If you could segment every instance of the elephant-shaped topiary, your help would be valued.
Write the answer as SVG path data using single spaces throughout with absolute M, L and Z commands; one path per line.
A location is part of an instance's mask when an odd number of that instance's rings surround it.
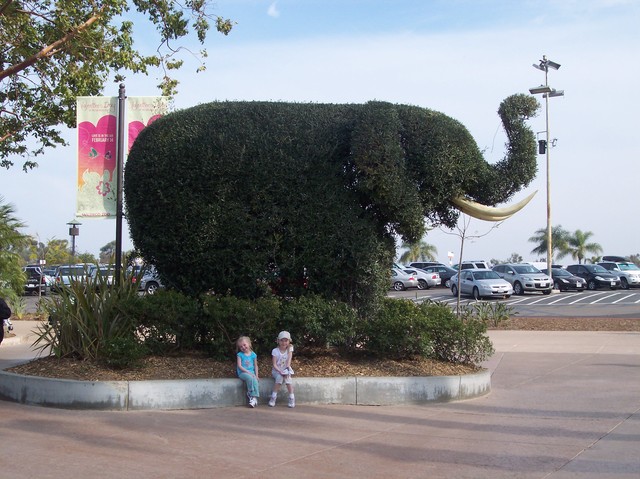
M 453 227 L 459 214 L 455 201 L 465 198 L 491 206 L 505 201 L 532 181 L 537 170 L 535 137 L 524 121 L 537 113 L 538 103 L 532 96 L 514 95 L 504 100 L 498 109 L 508 138 L 506 158 L 494 165 L 487 164 L 466 127 L 444 114 L 420 107 L 377 102 L 343 105 L 270 102 L 214 102 L 171 113 L 144 129 L 133 146 L 126 167 L 124 184 L 126 209 L 132 240 L 143 257 L 155 264 L 168 284 L 193 296 L 208 291 L 255 298 L 270 289 L 287 296 L 310 291 L 361 307 L 383 296 L 389 285 L 388 273 L 395 254 L 395 234 L 410 242 L 422 238 L 426 222 Z

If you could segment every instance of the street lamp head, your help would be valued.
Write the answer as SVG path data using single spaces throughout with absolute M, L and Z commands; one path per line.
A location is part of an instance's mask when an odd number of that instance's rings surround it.
M 564 91 L 562 90 L 558 90 L 552 89 L 552 91 L 547 94 L 550 97 L 557 97 L 564 96 Z
M 541 86 L 530 88 L 529 90 L 531 94 L 550 94 L 553 90 L 552 88 L 547 85 L 539 85 Z
M 547 66 L 555 70 L 557 70 L 559 69 L 561 65 L 557 63 L 550 60 L 546 60 L 546 62 Z
M 548 72 L 549 68 L 551 68 L 555 70 L 559 69 L 561 65 L 560 64 L 547 59 L 545 54 L 542 60 L 539 61 L 539 64 L 533 64 L 533 67 L 542 71 Z

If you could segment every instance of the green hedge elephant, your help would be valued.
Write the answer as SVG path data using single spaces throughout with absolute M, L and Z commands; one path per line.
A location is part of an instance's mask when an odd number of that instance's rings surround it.
M 486 219 L 505 219 L 514 209 L 491 209 L 487 207 L 507 201 L 534 178 L 536 171 L 535 137 L 524 121 L 535 114 L 539 104 L 532 96 L 514 95 L 504 100 L 498 109 L 509 141 L 505 158 L 497 164 L 488 165 L 467 129 L 461 123 L 441 113 L 420 107 L 377 102 L 362 104 L 318 104 L 270 102 L 214 102 L 171 113 L 142 130 L 130 153 L 125 172 L 125 204 L 132 240 L 141 254 L 156 266 L 168 284 L 192 295 L 210 291 L 254 298 L 270 290 L 286 296 L 313 292 L 361 307 L 382 296 L 388 287 L 388 270 L 395 254 L 396 235 L 410 242 L 422 238 L 426 222 L 453 227 L 461 209 Z

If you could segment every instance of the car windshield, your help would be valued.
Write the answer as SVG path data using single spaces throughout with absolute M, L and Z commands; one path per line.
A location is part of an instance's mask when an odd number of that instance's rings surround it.
M 513 266 L 514 270 L 519 274 L 536 273 L 540 273 L 540 270 L 531 265 L 520 265 L 516 266 Z
M 632 263 L 619 263 L 618 266 L 621 271 L 640 271 L 640 268 L 636 265 Z
M 599 265 L 584 265 L 590 272 L 595 273 L 608 273 L 608 271 L 603 267 Z
M 78 267 L 63 267 L 59 268 L 58 273 L 59 275 L 64 276 L 76 276 L 83 275 L 84 273 L 84 267 L 80 266 Z
M 478 280 L 480 280 L 499 279 L 500 278 L 498 274 L 494 271 L 479 271 L 473 273 L 474 278 Z
M 569 272 L 563 269 L 553 269 L 553 271 L 554 275 L 559 276 L 573 276 Z

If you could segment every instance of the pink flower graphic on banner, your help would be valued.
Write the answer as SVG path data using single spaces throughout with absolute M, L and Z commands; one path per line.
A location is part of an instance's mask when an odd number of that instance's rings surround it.
M 109 179 L 112 180 L 115 167 L 115 159 L 117 120 L 114 115 L 105 115 L 99 119 L 96 125 L 88 121 L 81 122 L 78 126 L 78 154 L 79 186 L 83 184 L 82 175 L 85 172 L 95 172 L 102 176 L 105 171 L 109 173 Z
M 98 185 L 96 187 L 98 194 L 103 196 L 104 198 L 108 195 L 111 190 L 111 186 L 109 182 L 100 181 Z
M 141 121 L 136 120 L 129 122 L 128 129 L 128 150 L 129 152 L 135 140 L 143 129 L 158 119 L 162 117 L 162 115 L 153 115 L 148 121 L 146 125 Z

